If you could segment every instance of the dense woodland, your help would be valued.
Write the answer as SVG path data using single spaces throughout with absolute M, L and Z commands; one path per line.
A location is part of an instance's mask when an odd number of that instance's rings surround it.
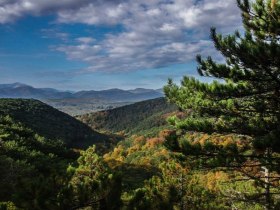
M 72 117 L 51 107 L 37 100 L 19 99 L 0 99 L 0 116 L 9 116 L 16 121 L 20 122 L 24 122 L 27 127 L 35 131 L 40 135 L 49 139 L 58 139 L 62 141 L 70 147 L 79 148 L 87 148 L 93 144 L 100 143 L 109 142 L 108 136 L 102 134 L 92 130 L 88 126 L 84 124 Z
M 88 125 L 95 130 L 102 131 L 106 133 L 111 132 L 130 135 L 133 134 L 154 135 L 158 133 L 162 129 L 166 128 L 166 119 L 170 116 L 176 115 L 183 114 L 178 112 L 178 108 L 176 105 L 168 103 L 164 98 L 159 98 L 140 102 L 130 105 L 128 105 L 114 109 L 91 113 L 83 115 L 77 116 L 77 119 Z
M 215 29 L 211 29 L 211 36 L 216 48 L 225 58 L 226 63 L 218 64 L 210 58 L 204 59 L 198 56 L 198 72 L 203 76 L 215 78 L 221 82 L 204 83 L 189 77 L 184 77 L 180 86 L 170 80 L 164 88 L 166 99 L 158 99 L 135 104 L 112 110 L 76 117 L 88 126 L 38 101 L 30 100 L 4 99 L 0 101 L 0 209 L 23 209 L 30 210 L 61 209 L 108 209 L 139 210 L 154 209 L 229 210 L 233 209 L 260 210 L 280 209 L 280 94 L 280 5 L 279 1 L 266 1 L 258 0 L 254 3 L 244 0 L 237 1 L 243 17 L 244 31 L 225 36 L 217 34 Z

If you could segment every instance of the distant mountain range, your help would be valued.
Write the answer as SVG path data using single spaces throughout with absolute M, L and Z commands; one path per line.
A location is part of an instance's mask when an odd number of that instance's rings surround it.
M 112 102 L 132 102 L 139 101 L 161 97 L 164 95 L 161 89 L 156 90 L 150 89 L 139 88 L 131 90 L 113 89 L 104 90 L 98 91 L 93 90 L 87 91 L 69 92 L 71 91 L 60 91 L 55 89 L 49 88 L 36 88 L 25 84 L 19 83 L 15 83 L 11 84 L 0 84 L 0 98 L 22 98 L 45 99 L 95 99 Z
M 0 97 L 3 98 L 25 98 L 44 99 L 48 99 L 55 98 L 57 99 L 71 97 L 73 93 L 64 91 L 59 91 L 55 89 L 49 88 L 35 88 L 31 86 L 25 84 L 19 83 L 14 83 L 12 84 L 0 84 Z

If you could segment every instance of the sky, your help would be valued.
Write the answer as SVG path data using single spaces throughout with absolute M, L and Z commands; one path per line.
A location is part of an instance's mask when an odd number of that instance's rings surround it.
M 235 0 L 0 0 L 0 84 L 19 82 L 31 85 L 35 87 L 49 87 L 64 90 L 97 90 L 115 88 L 129 89 L 136 88 L 160 88 L 167 83 L 167 79 L 171 78 L 178 83 L 184 75 L 197 77 L 195 57 L 198 53 L 204 57 L 211 56 L 218 60 L 222 60 L 209 37 L 210 27 L 216 27 L 219 33 L 228 34 L 242 28 L 240 13 Z M 203 81 L 210 80 L 202 77 Z

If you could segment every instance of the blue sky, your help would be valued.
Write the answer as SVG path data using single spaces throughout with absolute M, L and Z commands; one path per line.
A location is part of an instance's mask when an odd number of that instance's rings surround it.
M 140 87 L 147 88 L 161 88 L 170 77 L 179 82 L 183 75 L 196 76 L 195 54 L 210 55 L 219 59 L 219 54 L 215 51 L 212 43 L 209 39 L 209 28 L 213 26 L 217 27 L 218 31 L 225 34 L 230 33 L 241 27 L 240 15 L 234 0 L 148 0 L 144 1 L 136 0 L 59 0 L 0 0 L 0 83 L 8 83 L 19 82 L 29 84 L 38 87 L 51 87 L 63 90 L 79 90 L 119 88 L 128 89 Z

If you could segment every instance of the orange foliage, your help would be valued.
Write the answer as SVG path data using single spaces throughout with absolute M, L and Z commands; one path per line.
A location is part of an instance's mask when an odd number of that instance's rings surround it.
M 145 145 L 146 147 L 151 148 L 152 148 L 158 145 L 163 143 L 165 140 L 164 138 L 156 137 L 154 138 L 152 138 L 148 139 L 146 144 Z
M 245 136 L 240 136 L 232 134 L 225 135 L 219 134 L 213 134 L 209 135 L 204 133 L 193 132 L 189 132 L 186 134 L 186 138 L 190 141 L 191 144 L 195 144 L 199 143 L 202 147 L 206 144 L 204 143 L 210 142 L 213 144 L 217 146 L 226 147 L 230 145 L 235 144 L 239 150 L 243 150 L 249 146 L 250 146 L 252 141 L 249 137 Z
M 202 135 L 203 136 L 199 139 L 198 143 L 199 141 L 200 145 L 204 145 L 209 138 L 209 135 L 207 134 L 206 134 Z
M 170 117 L 175 116 L 180 119 L 183 119 L 187 117 L 187 113 L 178 111 L 173 112 L 167 113 L 161 116 L 165 119 L 166 119 Z
M 164 138 L 165 139 L 172 135 L 175 135 L 176 134 L 176 130 L 170 130 L 166 129 L 161 131 L 160 131 L 158 135 L 160 138 Z
M 144 136 L 133 136 L 134 142 L 133 140 L 133 144 L 143 144 L 147 141 L 146 140 Z

